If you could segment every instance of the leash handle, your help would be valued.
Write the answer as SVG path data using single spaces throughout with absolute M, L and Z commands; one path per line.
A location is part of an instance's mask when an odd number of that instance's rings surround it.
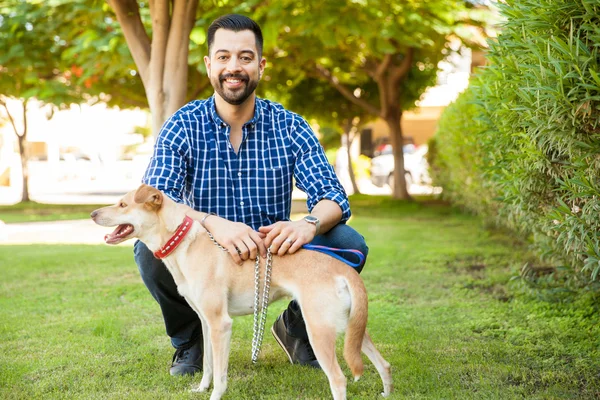
M 318 251 L 326 254 L 335 258 L 347 264 L 355 269 L 362 266 L 365 261 L 365 257 L 363 253 L 357 250 L 351 249 L 342 249 L 319 245 L 306 244 L 301 247 L 308 250 Z M 358 263 L 351 261 L 341 256 L 344 253 L 354 254 L 353 255 L 358 258 Z

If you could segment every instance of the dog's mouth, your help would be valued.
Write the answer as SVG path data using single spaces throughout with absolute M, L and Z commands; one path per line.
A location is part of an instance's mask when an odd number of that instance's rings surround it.
M 116 229 L 112 233 L 105 235 L 104 239 L 107 244 L 117 244 L 127 239 L 134 231 L 133 225 L 128 224 L 121 224 L 123 225 L 118 225 Z

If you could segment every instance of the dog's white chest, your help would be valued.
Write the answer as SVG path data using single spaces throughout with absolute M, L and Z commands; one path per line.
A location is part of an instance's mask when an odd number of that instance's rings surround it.
M 254 294 L 251 292 L 242 292 L 234 295 L 230 294 L 228 301 L 228 311 L 229 315 L 234 316 L 247 315 L 253 313 L 254 307 Z

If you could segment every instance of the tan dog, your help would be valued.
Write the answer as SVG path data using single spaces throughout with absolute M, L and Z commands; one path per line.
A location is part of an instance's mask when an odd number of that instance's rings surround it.
M 270 297 L 271 302 L 283 296 L 291 296 L 299 302 L 305 320 L 309 339 L 319 363 L 328 378 L 334 399 L 346 399 L 346 379 L 338 363 L 335 351 L 337 333 L 345 330 L 344 356 L 356 381 L 362 375 L 364 366 L 361 356 L 361 349 L 376 367 L 382 379 L 384 387 L 383 396 L 388 396 L 393 388 L 389 363 L 384 360 L 373 344 L 366 330 L 368 301 L 364 284 L 356 271 L 332 257 L 314 251 L 301 250 L 281 257 L 273 255 Z M 204 340 L 203 376 L 199 385 L 194 391 L 207 391 L 212 378 L 214 387 L 210 399 L 216 400 L 221 398 L 227 387 L 227 373 L 232 323 L 231 315 L 245 315 L 253 313 L 254 285 L 254 260 L 248 260 L 241 266 L 235 264 L 229 254 L 220 250 L 209 238 L 206 231 L 199 222 L 187 220 L 189 232 L 163 261 L 172 275 L 180 293 L 198 314 L 202 324 Z M 114 232 L 104 237 L 107 244 L 116 244 L 131 238 L 139 238 L 153 252 L 166 249 L 169 244 L 187 216 L 198 219 L 206 215 L 181 204 L 177 204 L 159 191 L 147 185 L 127 194 L 115 205 L 98 209 L 90 215 L 97 224 L 108 227 L 117 226 Z

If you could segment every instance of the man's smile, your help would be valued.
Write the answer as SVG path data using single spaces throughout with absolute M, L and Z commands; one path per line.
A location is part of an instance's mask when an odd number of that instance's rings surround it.
M 221 79 L 221 82 L 226 84 L 225 85 L 229 88 L 237 88 L 243 85 L 246 81 L 246 79 L 239 77 L 227 77 Z

